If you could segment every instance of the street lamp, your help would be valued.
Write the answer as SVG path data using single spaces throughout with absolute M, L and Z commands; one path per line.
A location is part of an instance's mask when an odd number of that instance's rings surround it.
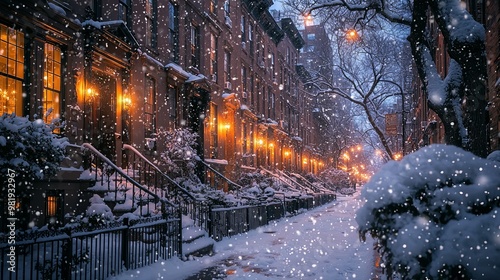
M 346 38 L 350 41 L 357 41 L 361 38 L 360 37 L 358 33 L 355 29 L 351 29 L 347 30 L 346 34 Z

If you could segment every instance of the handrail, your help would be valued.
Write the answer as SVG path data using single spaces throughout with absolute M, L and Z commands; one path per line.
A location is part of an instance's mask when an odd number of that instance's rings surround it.
M 196 197 L 165 173 L 160 170 L 157 165 L 153 163 L 134 147 L 125 143 L 123 146 L 124 151 L 131 153 L 131 160 L 130 162 L 133 174 L 137 171 L 139 176 L 139 180 L 144 180 L 146 184 L 152 181 L 156 189 L 159 185 L 161 190 L 167 190 L 167 193 L 163 194 L 174 201 L 178 206 L 179 210 L 179 214 L 185 215 L 191 218 L 196 225 L 209 232 L 211 228 L 210 223 L 210 205 L 204 200 Z
M 110 160 L 89 143 L 82 143 L 81 147 L 91 151 L 94 154 L 107 164 L 114 169 L 114 171 L 121 175 L 124 178 L 136 187 L 148 194 L 152 196 L 159 201 L 166 203 L 167 203 L 171 206 L 176 207 L 176 205 L 165 199 L 160 197 L 143 186 L 137 182 L 132 178 L 124 172 Z
M 158 172 L 171 183 L 175 185 L 178 189 L 190 198 L 194 200 L 199 200 L 195 197 L 184 188 L 181 186 L 174 180 L 159 169 L 156 165 L 151 162 L 136 149 L 132 146 L 127 144 L 123 144 L 123 149 L 129 150 L 133 152 L 134 154 L 138 156 Z
M 279 176 L 268 170 L 262 167 L 260 167 L 260 169 L 268 173 L 284 183 L 288 186 L 292 188 L 293 190 L 298 191 L 296 188 L 289 183 L 287 182 Z
M 291 176 L 296 176 L 300 177 L 303 181 L 304 180 L 314 187 L 317 188 L 319 187 L 314 186 L 313 183 L 311 183 L 308 179 L 301 175 L 297 173 L 292 173 L 295 174 Z M 326 191 L 332 193 L 332 191 L 328 189 L 323 186 L 320 188 L 324 191 Z M 317 178 L 321 183 L 325 184 L 327 183 L 322 180 L 323 179 Z
M 212 167 L 207 163 L 203 160 L 201 158 L 197 157 L 196 159 L 213 172 L 219 176 L 223 178 L 229 183 L 241 189 L 243 188 L 242 186 L 234 182 L 228 178 L 226 177 L 222 174 Z
M 293 178 L 292 178 L 285 173 L 279 170 L 277 170 L 279 174 L 285 177 L 302 188 L 307 190 L 313 193 L 315 193 L 315 192 L 312 188 L 311 190 L 311 186 L 305 185 L 302 184 Z

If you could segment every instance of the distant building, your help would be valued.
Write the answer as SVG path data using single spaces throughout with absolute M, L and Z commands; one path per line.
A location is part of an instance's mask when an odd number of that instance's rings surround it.
M 303 30 L 300 31 L 305 42 L 304 48 L 302 50 L 299 61 L 314 76 L 319 75 L 328 81 L 333 80 L 333 53 L 331 45 L 331 41 L 325 29 L 324 25 L 305 25 Z

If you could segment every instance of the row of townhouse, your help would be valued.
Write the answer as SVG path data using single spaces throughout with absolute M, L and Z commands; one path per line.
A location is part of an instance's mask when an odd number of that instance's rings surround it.
M 486 39 L 485 43 L 486 47 L 488 81 L 487 82 L 487 96 L 489 116 L 489 151 L 500 150 L 500 1 L 475 0 L 463 1 L 468 10 L 474 18 L 484 26 L 486 31 Z M 445 135 L 443 124 L 439 118 L 429 107 L 418 78 L 417 76 L 413 89 L 412 100 L 409 100 L 412 108 L 411 114 L 414 120 L 411 128 L 411 132 L 407 140 L 407 152 L 415 150 L 422 146 L 434 143 L 443 143 Z M 438 71 L 444 77 L 448 71 L 450 59 L 447 53 L 447 47 L 442 36 L 439 32 L 435 23 L 430 19 L 428 25 L 435 43 L 435 60 Z
M 164 145 L 155 141 L 159 130 L 190 128 L 199 135 L 198 155 L 228 178 L 235 179 L 239 173 L 258 168 L 284 169 L 296 172 L 318 172 L 327 164 L 314 147 L 322 141 L 316 132 L 319 123 L 313 114 L 314 100 L 306 93 L 298 72 L 298 59 L 304 40 L 290 19 L 275 20 L 268 11 L 273 2 L 269 0 L 213 0 L 207 1 L 166 0 L 0 0 L 0 112 L 22 116 L 42 116 L 47 123 L 61 118 L 65 123 L 64 128 L 56 131 L 76 145 L 89 143 L 118 166 L 126 166 L 127 160 L 122 148 L 124 144 L 130 144 L 152 160 L 162 152 Z M 20 197 L 18 207 L 32 225 L 42 225 L 51 219 L 60 219 L 66 214 L 76 214 L 87 206 L 85 189 L 90 184 L 78 180 L 78 175 L 66 170 L 56 178 L 38 183 L 28 196 Z

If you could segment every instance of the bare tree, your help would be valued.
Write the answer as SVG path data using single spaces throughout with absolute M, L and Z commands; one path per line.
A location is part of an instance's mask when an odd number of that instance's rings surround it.
M 486 95 L 486 77 L 485 30 L 481 24 L 474 20 L 472 16 L 465 8 L 464 2 L 460 0 L 372 0 L 368 1 L 348 0 L 284 0 L 285 4 L 304 15 L 310 14 L 314 12 L 323 14 L 331 12 L 341 13 L 347 11 L 357 17 L 356 23 L 365 24 L 376 18 L 381 18 L 387 21 L 401 26 L 405 26 L 411 29 L 408 39 L 411 44 L 413 58 L 423 85 L 429 107 L 440 117 L 444 126 L 446 143 L 458 146 L 484 157 L 488 151 L 488 119 Z M 431 16 L 439 31 L 443 36 L 447 53 L 451 59 L 446 76 L 442 78 L 436 67 L 434 52 L 434 45 L 429 28 L 429 16 Z
M 363 128 L 358 126 L 358 130 L 368 133 L 373 132 L 377 137 L 388 158 L 395 158 L 394 146 L 386 133 L 384 127 L 385 114 L 392 109 L 391 105 L 395 103 L 398 95 L 402 94 L 400 83 L 402 72 L 401 65 L 395 62 L 403 46 L 400 42 L 383 33 L 367 32 L 363 40 L 355 43 L 349 42 L 339 37 L 333 45 L 337 62 L 334 67 L 338 79 L 331 81 L 318 74 L 309 82 L 321 89 L 325 94 L 337 96 L 347 101 L 363 111 L 363 118 L 370 125 Z M 364 138 L 371 140 L 371 136 Z

